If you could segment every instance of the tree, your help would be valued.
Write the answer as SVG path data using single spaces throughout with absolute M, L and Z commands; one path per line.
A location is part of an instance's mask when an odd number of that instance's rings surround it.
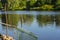
M 46 4 L 50 5 L 52 0 L 46 0 L 45 3 Z
M 15 0 L 11 1 L 13 0 L 8 0 L 8 8 L 13 10 L 19 8 L 19 2 L 20 4 L 19 0 Z
M 5 9 L 6 11 L 8 3 L 7 0 L 1 0 L 2 5 L 3 9 Z
M 30 0 L 30 6 L 33 7 L 35 2 L 38 0 Z

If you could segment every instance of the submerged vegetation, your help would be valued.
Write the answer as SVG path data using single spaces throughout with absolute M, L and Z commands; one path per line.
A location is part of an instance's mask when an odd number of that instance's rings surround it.
M 4 7 L 2 6 L 4 2 L 5 3 L 7 1 L 7 4 L 8 10 L 60 10 L 60 0 L 5 0 L 6 1 L 2 0 L 1 2 L 0 0 L 0 9 Z

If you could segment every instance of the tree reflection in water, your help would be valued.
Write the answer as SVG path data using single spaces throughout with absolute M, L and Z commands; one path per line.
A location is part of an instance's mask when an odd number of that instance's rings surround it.
M 54 21 L 54 16 L 52 15 L 37 15 L 37 20 L 38 24 L 42 26 L 43 25 L 52 24 Z
M 55 23 L 56 21 L 56 27 L 59 28 L 60 28 L 60 15 L 58 13 L 55 18 L 56 18 Z
M 60 26 L 60 15 L 54 15 L 56 16 L 50 15 L 37 15 L 37 21 L 40 26 L 51 24 L 53 24 L 55 20 L 56 26 L 56 28 L 59 24 Z
M 36 18 L 35 21 L 36 19 L 38 23 L 41 28 L 44 24 L 44 27 L 49 24 L 53 24 L 55 21 L 56 27 L 60 26 L 60 15 L 59 14 L 55 15 L 39 15 L 41 14 L 34 16 L 35 15 L 23 14 L 7 14 L 7 16 L 8 24 L 18 26 L 19 20 L 21 24 L 21 27 L 23 27 L 22 24 L 25 24 L 29 25 L 27 24 L 31 25 L 34 20 L 34 18 Z M 32 37 L 22 32 L 17 31 L 16 29 L 11 26 L 12 27 L 8 27 L 8 31 L 11 36 L 10 32 L 13 33 L 14 32 L 13 36 L 17 39 L 15 40 L 23 40 L 27 38 L 27 40 L 31 40 L 29 39 L 34 40 L 38 40 L 36 39 L 35 39 Z M 6 18 L 5 13 L 2 13 L 0 16 L 2 16 L 1 19 L 2 19 L 2 23 L 6 23 Z M 5 30 L 7 28 L 3 25 L 2 25 Z M 14 36 L 14 34 L 15 34 L 15 35 Z M 21 34 L 22 34 L 22 35 L 21 36 Z
M 23 22 L 21 23 L 27 23 L 25 22 L 29 23 L 33 21 L 33 15 L 22 15 L 22 16 L 18 14 L 8 14 L 5 16 L 5 13 L 0 14 L 2 15 L 1 20 L 2 18 L 2 23 L 6 23 L 6 17 L 7 15 L 7 18 L 8 22 L 7 20 L 8 24 L 17 26 L 19 21 L 19 20 Z M 27 37 L 27 40 L 37 40 L 37 39 L 29 35 L 24 33 L 24 32 L 17 31 L 16 29 L 11 26 L 12 27 L 8 27 L 8 29 L 6 33 L 8 34 L 6 35 L 11 35 L 13 37 L 17 40 L 25 40 Z M 1 26 L 6 30 L 6 26 L 4 25 Z M 9 34 L 12 33 L 13 33 L 14 31 L 14 34 Z M 21 34 L 22 32 L 22 36 Z
M 22 20 L 22 23 L 27 23 L 25 24 L 31 25 L 32 21 L 33 22 L 34 17 L 35 16 L 26 14 L 22 14 L 18 16 L 20 16 L 20 23 Z

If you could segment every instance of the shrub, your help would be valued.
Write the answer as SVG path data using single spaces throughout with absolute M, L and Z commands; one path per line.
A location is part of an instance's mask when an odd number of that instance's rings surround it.
M 44 10 L 53 10 L 53 5 L 45 5 L 41 6 L 41 9 Z

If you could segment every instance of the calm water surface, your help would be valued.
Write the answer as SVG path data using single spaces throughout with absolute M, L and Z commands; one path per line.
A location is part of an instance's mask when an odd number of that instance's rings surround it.
M 11 27 L 8 27 L 7 33 L 10 37 L 11 36 L 16 40 L 60 40 L 60 12 L 46 11 L 9 11 L 5 12 L 0 12 L 0 21 L 1 23 L 5 23 L 5 19 L 6 19 L 4 15 L 5 15 L 6 12 L 8 18 L 8 20 L 7 18 L 8 22 L 7 20 L 8 24 L 17 26 L 17 28 L 21 28 L 22 30 L 22 28 L 26 30 L 31 32 L 33 34 L 37 36 L 37 38 L 34 37 L 23 32 L 19 31 L 15 28 Z M 1 24 L 0 25 L 0 34 L 6 34 L 6 26 Z

